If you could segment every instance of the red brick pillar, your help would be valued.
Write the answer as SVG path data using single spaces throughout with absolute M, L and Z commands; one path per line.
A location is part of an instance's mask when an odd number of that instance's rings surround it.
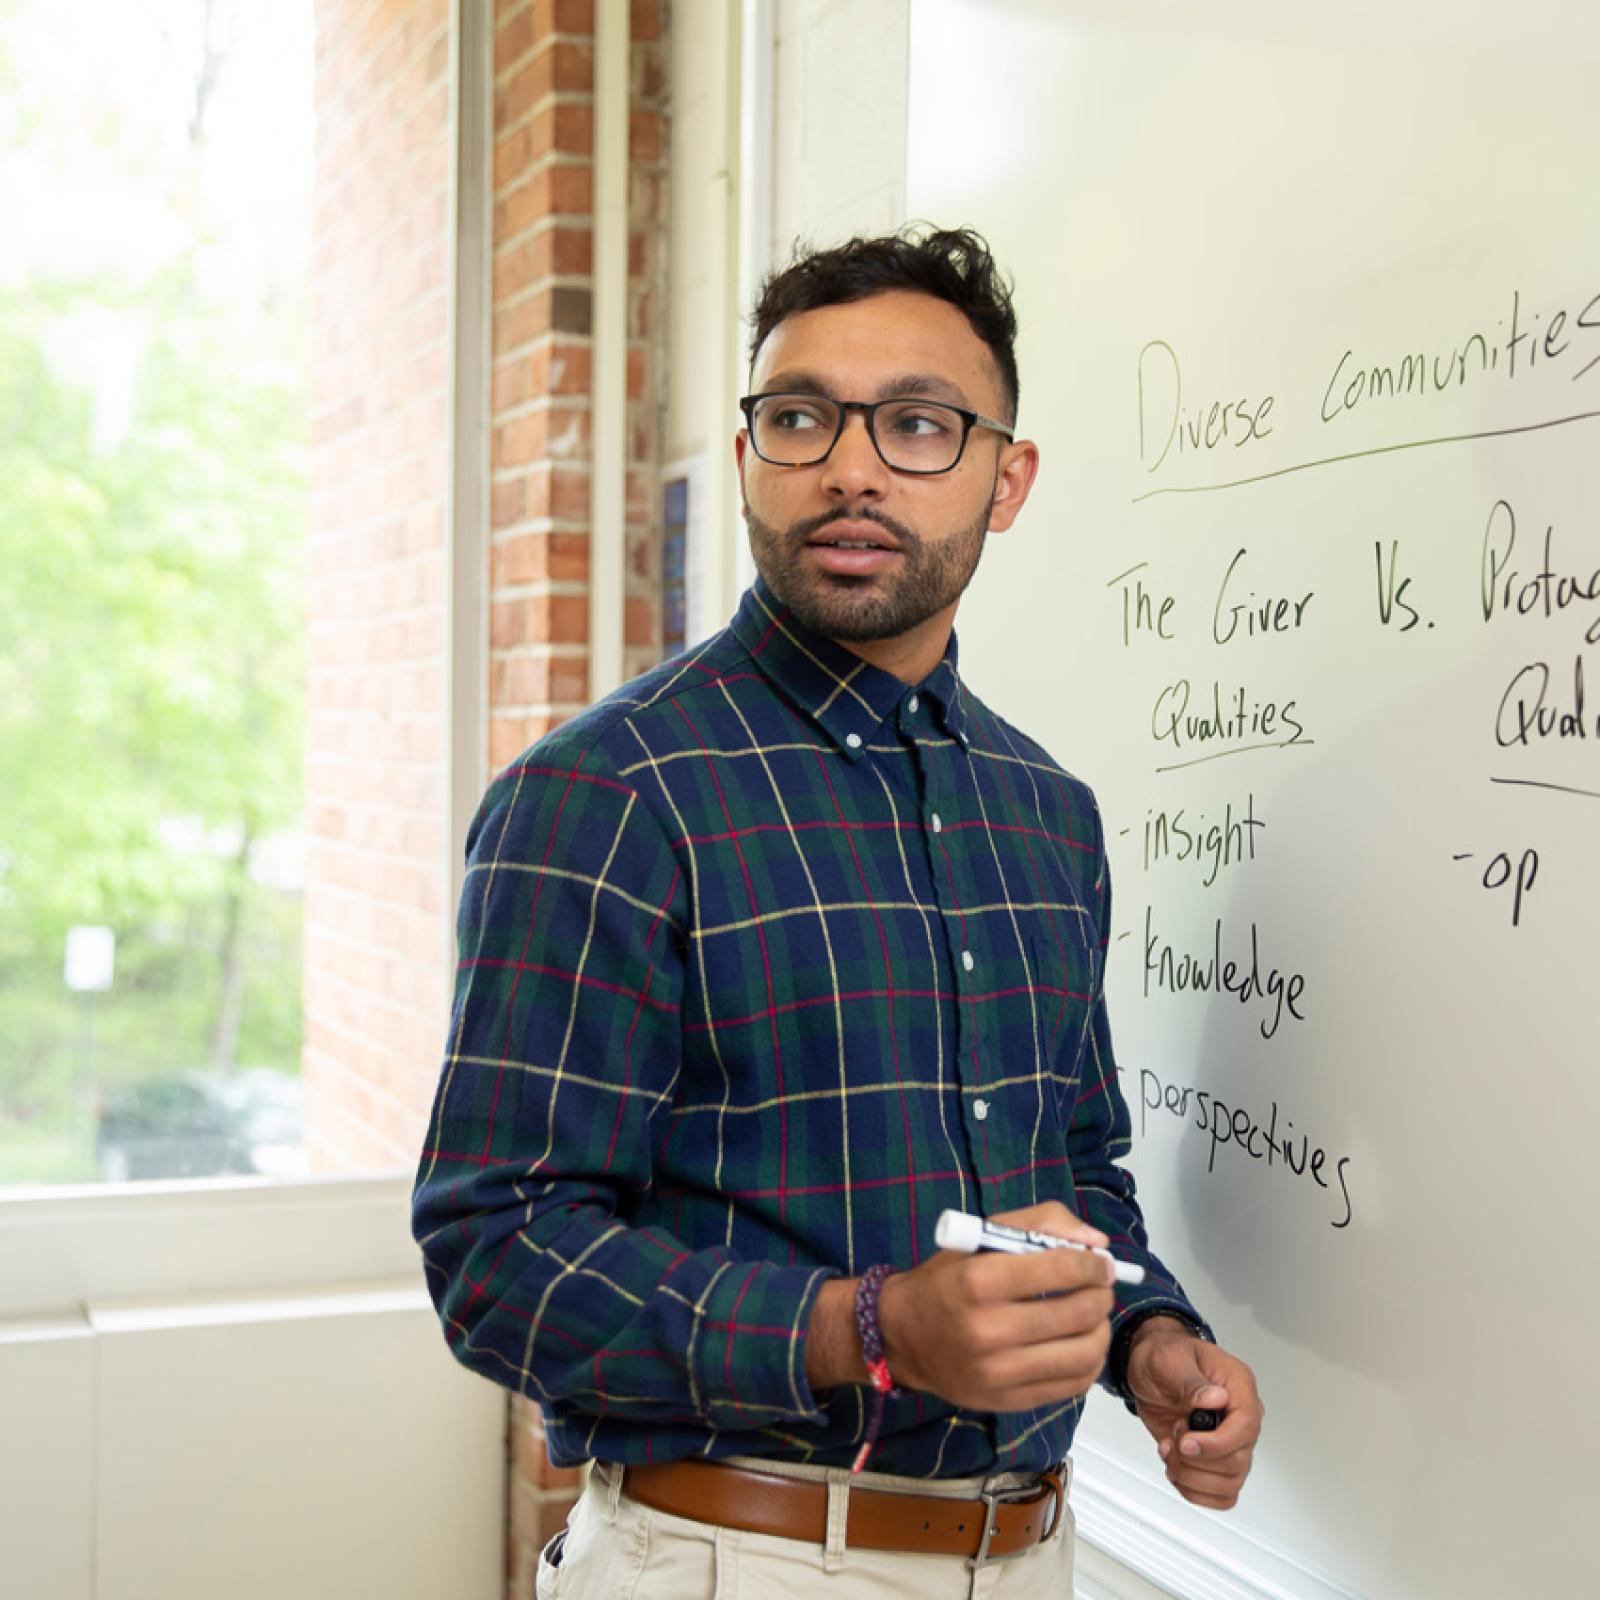
M 588 546 L 592 280 L 593 25 L 591 0 L 501 0 L 497 7 L 493 238 L 490 663 L 490 766 L 497 771 L 536 738 L 586 704 L 588 689 Z
M 305 922 L 305 1071 L 312 1159 L 320 1170 L 413 1169 L 437 1080 L 449 1005 L 447 870 L 447 446 L 450 0 L 317 0 L 317 184 L 313 278 L 308 785 L 309 870 Z M 490 773 L 588 700 L 594 0 L 498 0 L 495 11 L 490 559 Z M 627 671 L 644 671 L 660 654 L 658 462 L 665 247 L 664 3 L 631 0 L 627 525 L 600 536 L 627 539 L 624 632 Z M 536 1550 L 566 1515 L 577 1474 L 550 1469 L 538 1409 L 514 1402 L 510 1426 L 509 1593 L 531 1596 Z
M 492 772 L 582 708 L 589 698 L 590 459 L 594 101 L 593 0 L 499 0 L 496 8 L 492 386 L 489 759 Z M 628 472 L 625 529 L 598 529 L 598 537 L 627 539 L 624 633 L 626 670 L 632 675 L 654 664 L 660 654 L 659 388 L 664 307 L 665 179 L 664 11 L 661 0 L 631 0 L 628 379 Z M 511 1420 L 508 1594 L 531 1597 L 538 1549 L 562 1524 L 577 1489 L 577 1473 L 550 1467 L 538 1408 L 515 1400 Z
M 446 739 L 447 197 L 450 152 L 449 7 L 445 0 L 316 0 L 316 205 L 312 275 L 307 782 L 308 867 L 304 919 L 304 1070 L 310 1155 L 318 1170 L 414 1169 L 437 1076 L 447 1005 Z

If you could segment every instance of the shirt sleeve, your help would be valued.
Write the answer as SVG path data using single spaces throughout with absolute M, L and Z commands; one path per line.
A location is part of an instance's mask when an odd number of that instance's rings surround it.
M 1189 1323 L 1197 1335 L 1214 1343 L 1213 1331 L 1190 1302 L 1177 1278 L 1151 1250 L 1133 1176 L 1123 1165 L 1132 1147 L 1132 1125 L 1114 1057 L 1104 988 L 1105 965 L 1111 938 L 1111 884 L 1101 819 L 1095 806 L 1096 876 L 1093 892 L 1100 947 L 1089 1032 L 1077 1098 L 1066 1136 L 1081 1217 L 1108 1235 L 1114 1254 L 1145 1267 L 1147 1277 L 1142 1285 L 1116 1284 L 1110 1359 L 1100 1381 L 1132 1407 L 1125 1383 L 1127 1354 L 1133 1329 L 1154 1314 L 1171 1314 Z
M 816 1293 L 829 1272 L 732 1259 L 716 1248 L 692 1249 L 661 1228 L 633 1221 L 652 1184 L 652 1155 L 665 1136 L 679 1070 L 688 890 L 665 832 L 636 791 L 585 750 L 544 757 L 537 750 L 494 782 L 473 823 L 458 923 L 459 961 L 449 1040 L 414 1195 L 413 1222 L 431 1292 L 453 1352 L 470 1369 L 548 1405 L 595 1415 L 745 1429 L 822 1416 L 805 1379 L 805 1332 Z

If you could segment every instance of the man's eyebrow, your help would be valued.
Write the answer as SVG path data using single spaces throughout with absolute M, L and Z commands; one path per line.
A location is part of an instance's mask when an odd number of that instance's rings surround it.
M 894 378 L 880 390 L 880 399 L 892 396 L 945 398 L 963 406 L 967 405 L 965 393 L 959 386 L 949 380 L 935 374 L 921 373 L 907 373 Z
M 948 379 L 929 373 L 904 373 L 896 376 L 879 385 L 875 399 L 927 397 L 945 399 L 964 408 L 969 404 L 962 389 Z M 813 371 L 801 369 L 784 371 L 768 375 L 763 392 L 807 394 L 838 398 L 835 386 Z

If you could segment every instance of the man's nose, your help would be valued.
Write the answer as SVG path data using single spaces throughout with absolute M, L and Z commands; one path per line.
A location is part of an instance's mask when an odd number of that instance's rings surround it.
M 865 413 L 851 412 L 846 415 L 844 427 L 830 454 L 823 463 L 822 487 L 827 494 L 847 500 L 863 497 L 881 497 L 888 488 L 889 470 L 880 457 L 869 433 Z

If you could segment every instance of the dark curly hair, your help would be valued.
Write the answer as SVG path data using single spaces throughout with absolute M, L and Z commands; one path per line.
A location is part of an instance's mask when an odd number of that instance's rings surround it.
M 1020 393 L 1014 346 L 1018 324 L 1012 302 L 1012 285 L 999 270 L 984 239 L 971 229 L 935 229 L 925 224 L 912 224 L 892 235 L 854 238 L 837 247 L 802 254 L 764 280 L 753 309 L 749 352 L 751 363 L 774 328 L 787 317 L 826 306 L 849 303 L 889 290 L 915 290 L 946 301 L 962 312 L 997 364 L 1008 409 L 1003 421 L 1014 422 Z

